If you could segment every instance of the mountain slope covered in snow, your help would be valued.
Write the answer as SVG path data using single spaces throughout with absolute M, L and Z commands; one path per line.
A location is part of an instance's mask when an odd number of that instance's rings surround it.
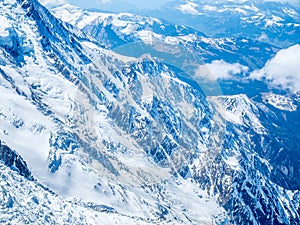
M 276 125 L 279 113 L 265 100 L 261 103 L 244 95 L 207 97 L 201 90 L 195 88 L 180 78 L 178 70 L 149 57 L 138 58 L 122 56 L 106 48 L 106 43 L 89 37 L 77 28 L 56 18 L 35 0 L 5 0 L 0 2 L 2 27 L 0 31 L 0 91 L 1 95 L 0 114 L 0 162 L 1 171 L 0 182 L 1 222 L 46 224 L 221 224 L 296 224 L 300 223 L 299 208 L 299 183 L 295 182 L 300 168 L 278 168 L 271 154 L 274 148 L 265 148 L 271 143 L 279 147 L 278 133 L 272 131 Z M 280 181 L 273 176 L 280 174 Z M 270 117 L 274 123 L 266 123 Z M 260 153 L 259 148 L 269 151 Z M 292 146 L 284 146 L 290 151 Z M 295 103 L 299 109 L 299 101 Z

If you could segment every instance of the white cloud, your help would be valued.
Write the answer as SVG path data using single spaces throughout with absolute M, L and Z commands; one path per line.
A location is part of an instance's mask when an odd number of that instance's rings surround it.
M 268 61 L 264 67 L 260 70 L 255 71 L 251 73 L 250 78 L 260 80 L 264 79 L 271 85 L 275 87 L 280 87 L 292 91 L 296 92 L 300 92 L 300 61 L 299 63 L 300 55 L 300 45 L 297 44 L 289 48 L 279 51 L 274 58 Z
M 248 67 L 242 65 L 238 63 L 231 64 L 226 62 L 223 60 L 215 60 L 208 64 L 200 65 L 195 75 L 196 78 L 203 78 L 207 80 L 214 81 L 220 79 L 230 79 L 234 78 L 234 75 L 244 74 L 248 71 Z
M 185 14 L 198 15 L 199 13 L 199 12 L 196 8 L 198 5 L 196 3 L 192 2 L 188 2 L 190 1 L 187 2 L 184 4 L 177 7 L 176 9 L 180 10 L 181 12 Z

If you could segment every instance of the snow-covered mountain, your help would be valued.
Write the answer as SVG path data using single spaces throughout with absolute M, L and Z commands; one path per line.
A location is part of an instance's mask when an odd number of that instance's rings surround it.
M 211 38 L 200 32 L 185 26 L 176 25 L 151 17 L 145 17 L 127 13 L 123 13 L 117 14 L 104 12 L 88 9 L 84 9 L 69 5 L 64 5 L 51 9 L 55 16 L 77 27 L 90 36 L 102 43 L 105 47 L 113 49 L 123 45 L 141 41 L 146 43 L 153 42 L 163 42 L 170 45 L 180 45 L 184 46 L 192 51 L 197 53 L 202 62 L 210 62 L 214 60 L 226 59 L 229 63 L 239 62 L 253 69 L 263 66 L 280 48 L 243 37 L 235 38 Z
M 265 43 L 245 38 L 210 38 L 198 31 L 184 26 L 174 25 L 152 17 L 145 17 L 127 13 L 114 14 L 90 9 L 84 9 L 69 5 L 65 5 L 51 9 L 55 16 L 77 27 L 93 39 L 101 43 L 103 47 L 110 49 L 120 54 L 133 57 L 139 57 L 146 53 L 158 58 L 163 62 L 174 66 L 183 70 L 186 74 L 182 76 L 188 79 L 195 79 L 195 74 L 201 79 L 209 73 L 209 78 L 218 80 L 218 87 L 221 88 L 222 92 L 228 94 L 251 92 L 255 95 L 261 91 L 266 92 L 270 90 L 263 83 L 255 82 L 254 86 L 261 87 L 256 92 L 248 83 L 238 85 L 240 89 L 232 89 L 232 82 L 237 78 L 242 77 L 259 68 L 263 67 L 268 60 L 275 55 L 279 48 Z M 213 94 L 219 91 L 210 86 L 204 91 L 209 94 Z M 195 65 L 194 69 L 188 68 L 192 64 L 200 65 L 200 74 Z M 157 49 L 163 49 L 163 52 L 157 52 Z M 227 82 L 230 77 L 231 79 L 230 83 Z M 166 49 L 170 50 L 167 54 Z
M 57 19 L 35 0 L 2 0 L 0 4 L 1 27 L 0 32 L 0 168 L 1 223 L 27 224 L 193 224 L 300 224 L 299 165 L 297 155 L 290 154 L 299 152 L 299 136 L 288 135 L 286 129 L 291 127 L 281 126 L 282 117 L 289 121 L 299 115 L 299 96 L 285 96 L 275 104 L 272 95 L 263 94 L 262 100 L 251 99 L 245 95 L 206 97 L 202 92 L 180 78 L 178 70 L 149 57 L 137 58 L 123 56 L 105 48 L 107 44 L 85 34 L 78 28 Z M 281 162 L 282 154 L 289 152 L 289 157 Z M 288 136 L 280 138 L 281 133 Z
M 282 47 L 287 47 L 300 42 L 300 14 L 299 7 L 277 1 L 241 0 L 243 1 L 221 0 L 222 1 L 196 0 L 191 1 L 185 0 L 169 2 L 161 10 L 144 10 L 143 14 L 152 16 L 170 21 L 174 23 L 185 25 L 200 30 L 209 36 L 216 37 L 245 37 L 265 42 Z

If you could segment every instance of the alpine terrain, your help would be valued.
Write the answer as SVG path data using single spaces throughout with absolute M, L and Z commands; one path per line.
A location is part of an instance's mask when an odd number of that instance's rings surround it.
M 281 35 L 277 41 L 286 40 L 281 44 L 257 37 L 233 34 L 216 36 L 197 27 L 190 28 L 186 25 L 176 25 L 163 19 L 126 13 L 113 13 L 92 9 L 83 9 L 67 4 L 48 9 L 35 0 L 0 0 L 0 220 L 0 224 L 175 224 L 300 225 L 300 78 L 297 57 L 300 53 L 298 26 L 294 20 L 284 28 L 298 27 L 291 39 Z M 287 8 L 288 19 L 295 18 L 297 13 Z M 196 4 L 188 1 L 183 4 Z

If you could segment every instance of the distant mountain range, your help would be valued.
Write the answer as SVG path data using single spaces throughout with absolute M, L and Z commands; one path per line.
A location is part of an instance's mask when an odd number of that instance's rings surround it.
M 211 37 L 243 37 L 261 41 L 281 47 L 287 47 L 300 42 L 300 12 L 298 7 L 285 3 L 266 1 L 248 0 L 244 1 L 174 1 L 168 4 L 160 10 L 144 10 L 142 14 L 164 19 L 174 23 L 188 26 L 201 31 Z

